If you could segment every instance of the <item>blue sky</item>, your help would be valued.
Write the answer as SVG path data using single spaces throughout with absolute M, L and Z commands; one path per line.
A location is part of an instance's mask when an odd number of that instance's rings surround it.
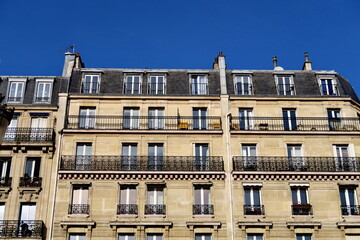
M 0 75 L 61 75 L 64 53 L 61 49 L 71 44 L 76 44 L 76 51 L 80 53 L 87 67 L 126 68 L 211 68 L 213 60 L 220 50 L 224 52 L 229 69 L 272 69 L 272 56 L 276 55 L 280 66 L 292 70 L 301 69 L 304 60 L 303 53 L 308 51 L 315 70 L 335 70 L 350 80 L 360 96 L 360 0 L 303 0 L 299 1 L 277 0 L 260 0 L 254 1 L 232 0 L 184 0 L 180 1 L 162 0 L 123 0 L 119 1 L 99 0 L 0 0 L 0 62 Z

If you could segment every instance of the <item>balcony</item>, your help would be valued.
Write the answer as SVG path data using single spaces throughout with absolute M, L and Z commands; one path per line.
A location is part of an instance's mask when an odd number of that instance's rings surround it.
M 89 215 L 90 209 L 90 205 L 88 204 L 69 204 L 68 214 L 82 214 Z
M 189 156 L 165 156 L 161 157 L 141 156 L 82 156 L 66 155 L 61 157 L 60 170 L 92 171 L 223 171 L 224 169 L 222 157 L 218 156 L 201 157 Z
M 214 213 L 214 209 L 213 205 L 209 204 L 194 204 L 193 207 L 193 215 L 213 215 Z
M 106 130 L 221 130 L 221 118 L 208 116 L 204 117 L 191 117 L 169 116 L 160 116 L 156 117 L 142 116 L 85 116 L 71 115 L 66 117 L 66 129 L 83 129 Z
M 343 216 L 348 216 L 353 215 L 357 216 L 360 215 L 360 205 L 341 205 L 341 211 Z
M 265 215 L 264 208 L 264 206 L 262 205 L 244 205 L 244 215 Z
M 145 207 L 145 214 L 148 215 L 166 215 L 166 206 L 163 204 L 146 204 Z
M 292 215 L 312 215 L 312 205 L 308 204 L 294 204 L 290 207 L 292 207 Z
M 45 227 L 42 220 L 3 220 L 1 221 L 0 222 L 0 238 L 34 238 L 43 239 Z
M 40 188 L 42 185 L 42 178 L 40 177 L 20 177 L 20 181 L 19 186 L 22 187 L 35 187 Z
M 231 121 L 231 130 L 242 131 L 360 131 L 360 118 L 336 118 L 332 119 L 326 118 L 304 117 L 293 118 L 285 119 L 281 117 L 232 117 L 230 121 Z
M 29 142 L 33 143 L 44 142 L 52 142 L 53 140 L 53 129 L 51 128 L 7 128 L 4 138 L 4 142 Z
M 138 205 L 136 204 L 118 204 L 117 207 L 117 215 L 137 215 L 138 213 Z
M 11 177 L 1 177 L 0 180 L 0 187 L 11 187 L 12 179 Z
M 233 163 L 234 171 L 270 171 L 274 172 L 279 171 L 286 171 L 309 172 L 359 172 L 360 168 L 360 158 L 356 157 L 346 157 L 341 158 L 335 157 L 270 157 L 272 156 L 264 157 L 248 157 L 234 156 L 233 159 Z

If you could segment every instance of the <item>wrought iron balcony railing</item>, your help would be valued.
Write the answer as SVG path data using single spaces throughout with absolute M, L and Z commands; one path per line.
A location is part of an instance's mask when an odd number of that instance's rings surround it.
M 12 179 L 12 177 L 1 177 L 0 180 L 0 187 L 11 187 Z
M 223 171 L 224 169 L 222 156 L 217 156 L 200 157 L 192 156 L 164 156 L 160 157 L 144 156 L 83 156 L 65 155 L 61 157 L 60 170 L 96 171 Z
M 309 204 L 294 204 L 290 207 L 292 207 L 292 215 L 312 215 L 312 206 Z
M 305 172 L 303 171 L 312 172 L 358 172 L 360 169 L 360 158 L 356 157 L 274 157 L 270 156 L 266 157 L 262 156 L 258 157 L 248 157 L 234 156 L 233 159 L 233 163 L 234 171 L 294 171 Z
M 86 94 L 97 94 L 99 93 L 99 89 L 100 85 L 98 82 L 83 82 L 82 85 L 81 89 L 81 93 Z
M 51 128 L 7 128 L 4 138 L 4 142 L 52 142 L 53 140 L 53 129 Z
M 89 215 L 90 209 L 90 205 L 88 204 L 69 204 L 68 214 L 85 214 Z
M 262 205 L 244 205 L 244 215 L 265 215 L 264 208 L 264 206 Z
M 20 177 L 20 181 L 19 186 L 22 187 L 41 187 L 42 185 L 42 177 Z
M 0 238 L 37 238 L 42 239 L 44 236 L 44 226 L 43 221 L 39 220 L 3 220 L 1 221 L 0 222 Z
M 196 215 L 213 215 L 214 213 L 214 209 L 213 205 L 209 204 L 194 204 L 193 207 L 193 214 Z
M 341 209 L 342 215 L 346 216 L 347 215 L 360 215 L 360 205 L 341 205 Z
M 118 204 L 117 207 L 117 214 L 120 215 L 127 215 L 125 214 L 132 215 L 137 215 L 138 213 L 138 205 L 136 204 Z
M 148 86 L 148 94 L 151 95 L 164 95 L 165 93 L 165 83 L 149 83 Z
M 234 130 L 262 131 L 328 131 L 360 131 L 360 118 L 332 118 L 334 119 L 315 117 L 301 117 L 293 118 L 271 117 L 231 117 L 231 129 Z
M 145 214 L 148 215 L 166 215 L 166 206 L 163 204 L 146 204 L 145 207 Z
M 151 117 L 149 116 L 85 116 L 71 115 L 66 117 L 66 129 L 87 129 L 110 130 L 221 130 L 221 118 L 209 116 L 203 117 L 158 116 Z

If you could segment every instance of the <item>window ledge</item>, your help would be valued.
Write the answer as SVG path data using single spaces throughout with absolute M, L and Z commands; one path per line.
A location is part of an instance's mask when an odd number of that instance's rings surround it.
M 265 218 L 267 216 L 265 215 L 244 215 L 244 218 L 255 219 L 261 218 Z
M 312 214 L 310 215 L 292 215 L 292 218 L 306 219 L 307 218 L 314 218 L 314 215 Z
M 68 214 L 68 218 L 88 218 L 91 216 L 88 214 Z
M 164 218 L 167 216 L 165 215 L 155 214 L 153 215 L 146 215 L 143 217 L 148 218 Z
M 195 214 L 194 213 L 193 218 L 213 218 L 216 216 L 213 214 Z
M 117 216 L 116 214 L 116 219 L 127 218 L 138 218 L 138 215 L 136 214 L 118 214 Z

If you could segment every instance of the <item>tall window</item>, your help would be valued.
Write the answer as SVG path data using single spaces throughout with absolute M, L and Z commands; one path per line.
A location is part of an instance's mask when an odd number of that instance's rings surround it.
M 162 143 L 150 143 L 148 146 L 148 170 L 161 171 L 163 168 L 163 145 Z
M 308 191 L 307 187 L 301 186 L 303 187 L 293 187 L 291 188 L 292 198 L 292 214 L 295 215 L 310 215 L 311 213 L 311 207 L 309 203 Z
M 348 145 L 334 145 L 336 157 L 335 155 L 335 166 L 337 171 L 355 171 L 356 169 L 356 161 L 352 158 L 349 157 L 349 154 Z
M 91 170 L 91 163 L 92 147 L 92 143 L 77 143 L 76 150 L 76 161 L 75 165 L 76 170 Z
M 84 234 L 74 233 L 70 233 L 69 236 L 69 240 L 86 240 L 86 235 Z
M 137 214 L 138 212 L 137 204 L 137 200 L 136 185 L 122 185 L 120 189 L 120 204 L 118 210 L 118 214 Z
M 296 240 L 312 240 L 312 235 L 310 234 L 296 234 Z
M 148 94 L 153 95 L 161 95 L 165 94 L 165 80 L 164 76 L 150 76 L 149 81 L 148 90 Z
M 208 171 L 209 169 L 209 161 L 208 157 L 209 153 L 209 148 L 208 144 L 195 144 L 195 170 L 198 171 Z
M 138 148 L 136 143 L 124 143 L 122 146 L 122 157 L 121 155 L 122 170 L 136 170 L 137 168 L 137 154 Z
M 247 240 L 263 240 L 263 234 L 247 234 Z
M 38 158 L 27 158 L 26 163 L 24 175 L 25 178 L 34 178 L 39 177 L 40 169 L 40 159 Z
M 207 109 L 205 108 L 193 108 L 193 129 L 197 130 L 206 129 L 207 129 Z
M 208 81 L 206 76 L 204 75 L 191 75 L 190 86 L 192 95 L 207 95 L 208 93 Z
M 31 141 L 40 141 L 46 139 L 48 135 L 48 132 L 46 131 L 47 125 L 47 118 L 45 117 L 32 117 L 31 119 L 30 138 Z
M 287 95 L 285 96 L 291 95 L 295 95 L 295 90 L 293 81 L 292 76 L 277 76 L 277 85 L 278 95 Z
M 245 199 L 244 214 L 247 215 L 263 215 L 263 208 L 261 204 L 261 200 L 260 187 L 256 186 L 249 186 L 244 188 L 244 195 Z
M 20 208 L 20 221 L 24 221 L 22 222 L 29 224 L 30 222 L 28 221 L 32 221 L 36 219 L 36 203 L 21 203 Z
M 128 75 L 125 80 L 124 87 L 124 94 L 141 94 L 141 90 L 142 80 L 140 75 Z
M 257 170 L 256 144 L 243 144 L 241 148 L 243 161 L 244 169 L 249 170 Z
M 296 109 L 283 109 L 282 114 L 283 112 L 283 116 L 284 130 L 297 130 Z
M 118 236 L 118 240 L 135 240 L 135 235 L 133 234 L 119 234 Z
M 358 201 L 356 191 L 356 186 L 348 185 L 349 186 L 344 185 L 342 187 L 341 185 L 339 189 L 340 191 L 340 197 L 341 205 L 342 215 L 360 215 L 360 206 L 358 205 Z
M 289 167 L 291 170 L 295 170 L 300 171 L 303 169 L 304 165 L 303 159 L 302 156 L 302 146 L 300 145 L 287 145 L 287 153 L 289 160 Z
M 26 79 L 20 80 L 11 80 L 10 78 L 9 83 L 9 85 L 7 99 L 8 102 L 15 102 L 19 103 L 23 101 L 24 90 L 25 88 L 25 83 Z
M 89 195 L 89 186 L 85 185 L 74 185 L 72 191 L 72 200 L 69 210 L 69 214 L 89 214 L 89 207 L 88 203 Z
M 195 233 L 195 240 L 211 240 L 212 238 L 212 234 L 201 233 L 197 233 L 196 235 Z
M 7 128 L 4 136 L 4 140 L 11 141 L 13 141 L 17 139 L 16 129 L 18 125 L 18 118 L 14 117 L 10 122 L 10 123 Z
M 319 82 L 320 87 L 321 95 L 337 95 L 337 88 L 336 81 L 333 79 L 320 79 Z
M 252 95 L 252 80 L 250 76 L 235 76 L 234 80 L 235 82 L 235 94 L 238 95 Z
M 149 129 L 164 129 L 164 108 L 149 108 L 149 117 L 148 115 L 149 121 Z
M 158 214 L 163 215 L 165 214 L 164 195 L 164 186 L 162 185 L 148 185 L 147 192 L 147 203 L 145 207 L 145 214 Z
M 91 108 L 83 107 L 85 108 L 80 108 L 79 124 L 79 128 L 82 129 L 91 129 L 95 127 L 95 108 Z
M 340 109 L 328 109 L 327 111 L 328 115 L 328 119 L 329 125 L 330 130 L 340 130 L 341 128 L 341 122 Z
M 11 161 L 11 158 L 0 158 L 0 186 L 8 186 L 10 182 L 8 182 L 8 178 L 10 177 Z
M 239 108 L 239 126 L 240 130 L 250 130 L 254 129 L 254 127 L 253 114 L 252 109 Z
M 139 129 L 139 118 L 140 120 L 139 113 L 139 108 L 124 108 L 123 124 L 123 128 L 126 129 Z
M 200 214 L 201 215 L 213 214 L 213 205 L 211 205 L 210 186 L 198 185 L 199 186 L 195 186 L 194 192 L 195 198 L 195 203 L 193 207 L 193 214 L 195 215 Z
M 163 238 L 163 234 L 159 233 L 148 233 L 146 236 L 146 240 L 162 240 Z
M 81 93 L 94 94 L 95 94 L 99 93 L 100 83 L 100 76 L 98 75 L 85 75 L 83 80 L 82 85 Z
M 37 81 L 36 84 L 36 91 L 35 102 L 39 102 L 46 103 L 50 102 L 51 97 L 52 85 L 52 81 L 47 80 L 49 81 L 41 80 L 43 81 Z

